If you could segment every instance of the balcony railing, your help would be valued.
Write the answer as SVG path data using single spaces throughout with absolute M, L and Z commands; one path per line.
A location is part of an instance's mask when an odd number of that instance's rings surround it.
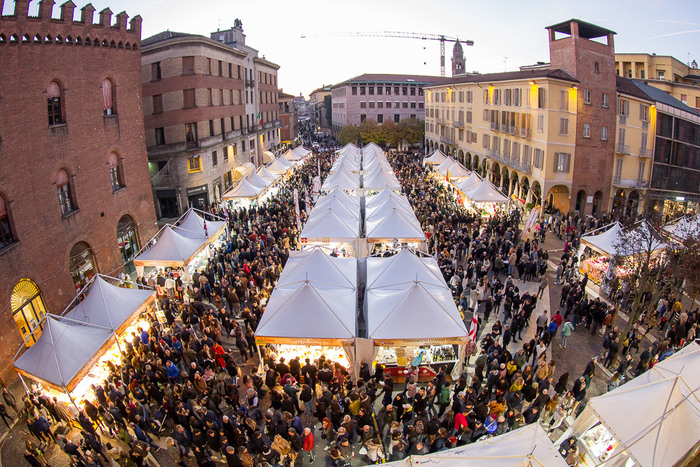
M 638 188 L 648 188 L 649 184 L 648 180 L 640 179 L 638 179 L 635 186 Z
M 649 126 L 649 121 L 642 121 L 642 129 L 644 130 L 648 130 Z
M 629 155 L 630 153 L 630 147 L 629 145 L 619 144 L 617 146 L 617 152 L 621 154 Z
M 464 128 L 465 123 L 464 120 L 457 120 L 453 122 L 453 126 L 456 128 Z
M 254 87 L 255 83 L 255 80 L 253 79 L 245 79 L 245 87 Z
M 513 158 L 509 155 L 505 155 L 500 153 L 500 151 L 491 149 L 486 149 L 485 152 L 487 157 L 489 157 L 505 164 L 515 169 L 525 173 L 531 173 L 531 162 L 522 161 L 522 162 L 518 159 Z
M 640 148 L 639 152 L 639 156 L 645 158 L 647 158 L 651 157 L 651 150 L 647 148 Z
M 520 136 L 526 138 L 530 138 L 531 136 L 531 130 L 528 128 L 520 128 L 519 132 Z
M 448 144 L 455 144 L 455 139 L 447 136 L 441 136 L 440 139 L 441 142 Z
M 619 186 L 621 182 L 621 175 L 614 175 L 613 180 L 613 184 L 617 185 Z
M 195 140 L 196 141 L 186 141 L 186 148 L 189 149 L 195 149 L 199 147 L 199 141 Z
M 501 124 L 500 127 L 500 131 L 502 132 L 506 132 L 507 130 L 507 125 L 505 124 Z
M 627 116 L 625 115 L 620 114 L 618 115 L 619 119 L 619 124 L 625 125 L 626 124 Z
M 497 122 L 491 122 L 490 125 L 490 129 L 493 130 L 497 131 L 499 130 L 499 126 Z

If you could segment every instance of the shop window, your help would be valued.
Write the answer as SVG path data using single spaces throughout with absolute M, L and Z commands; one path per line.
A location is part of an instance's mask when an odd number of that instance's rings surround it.
M 118 246 L 122 259 L 122 261 L 128 273 L 136 269 L 133 264 L 133 260 L 139 250 L 138 238 L 136 228 L 136 224 L 131 216 L 125 215 L 119 219 L 117 226 L 117 238 Z
M 75 288 L 76 292 L 79 292 L 97 272 L 93 252 L 87 243 L 83 242 L 78 242 L 71 248 L 69 259 L 69 269 Z
M 115 103 L 115 91 L 113 83 L 110 79 L 105 79 L 102 83 L 102 91 L 103 105 L 104 115 L 108 116 L 116 114 Z
M 22 279 L 14 286 L 11 296 L 11 308 L 14 320 L 27 347 L 31 347 L 38 339 L 41 334 L 43 327 L 42 319 L 46 313 L 46 310 L 41 293 L 37 285 L 29 279 Z
M 113 193 L 125 187 L 123 179 L 122 168 L 121 160 L 116 153 L 110 153 L 109 158 L 109 167 L 110 177 Z
M 69 214 L 77 209 L 75 205 L 69 176 L 66 170 L 60 169 L 57 174 L 55 181 L 57 189 L 57 193 L 62 215 L 65 216 Z
M 55 81 L 51 81 L 46 89 L 47 97 L 48 122 L 49 126 L 58 125 L 65 123 L 62 104 L 62 87 Z
M 4 196 L 0 194 L 0 251 L 6 247 L 17 241 L 17 240 L 13 232 L 9 209 L 9 204 Z

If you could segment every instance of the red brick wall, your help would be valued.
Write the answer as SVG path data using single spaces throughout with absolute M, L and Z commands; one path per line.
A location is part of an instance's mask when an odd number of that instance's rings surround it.
M 21 336 L 13 320 L 9 303 L 12 289 L 19 279 L 29 278 L 38 284 L 49 312 L 60 314 L 76 293 L 68 268 L 69 253 L 74 244 L 84 240 L 92 249 L 99 272 L 117 275 L 122 265 L 116 234 L 117 224 L 122 215 L 129 214 L 137 224 L 138 239 L 142 245 L 156 232 L 155 215 L 148 171 L 141 105 L 140 50 L 140 17 L 134 18 L 126 30 L 126 15 L 118 15 L 116 26 L 111 26 L 111 13 L 103 11 L 101 21 L 104 25 L 92 25 L 92 13 L 88 8 L 84 23 L 71 22 L 73 11 L 65 12 L 66 21 L 26 17 L 26 1 L 19 1 L 17 16 L 0 18 L 0 33 L 7 39 L 0 49 L 2 60 L 0 68 L 0 159 L 4 164 L 0 174 L 0 191 L 8 200 L 18 242 L 0 253 L 0 361 L 4 362 L 0 375 L 6 382 L 15 376 L 10 361 L 21 344 Z M 62 83 L 65 125 L 48 128 L 46 87 L 52 79 Z M 55 175 L 60 168 L 68 169 L 78 211 L 63 219 L 56 192 Z M 121 157 L 125 189 L 112 193 L 107 157 L 114 150 Z M 104 78 L 111 78 L 116 88 L 115 116 L 104 117 L 101 84 Z M 114 43 L 115 47 L 84 46 L 87 37 Z M 52 43 L 34 44 L 34 34 L 51 35 Z M 54 42 L 57 36 L 72 39 L 72 44 Z M 22 43 L 21 33 L 31 33 L 30 43 Z M 15 33 L 20 42 L 12 45 L 8 39 Z M 84 45 L 74 43 L 79 36 Z

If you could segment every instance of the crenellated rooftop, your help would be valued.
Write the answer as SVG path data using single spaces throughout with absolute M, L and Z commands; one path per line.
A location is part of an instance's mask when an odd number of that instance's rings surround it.
M 95 23 L 95 7 L 89 3 L 80 9 L 80 19 L 75 19 L 75 4 L 70 0 L 60 5 L 60 17 L 52 18 L 55 0 L 39 0 L 38 16 L 29 16 L 29 6 L 32 0 L 15 0 L 14 14 L 0 16 L 0 45 L 70 45 L 104 47 L 120 49 L 139 50 L 140 46 L 142 17 L 136 15 L 129 22 L 127 12 L 121 12 L 115 15 L 108 7 L 98 13 L 97 23 Z M 0 13 L 3 9 L 5 0 L 0 0 Z

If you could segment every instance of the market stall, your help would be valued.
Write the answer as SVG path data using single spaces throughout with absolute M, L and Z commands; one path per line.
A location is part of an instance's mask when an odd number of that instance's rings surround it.
M 364 193 L 375 192 L 386 189 L 395 190 L 397 191 L 401 189 L 401 185 L 393 172 L 383 169 L 379 166 L 375 166 L 373 170 L 362 175 L 362 188 Z
M 322 245 L 326 247 L 340 255 L 356 256 L 358 252 L 358 241 L 360 229 L 360 223 L 359 214 L 333 208 L 332 206 L 314 208 L 299 236 L 299 240 L 302 246 L 311 245 Z
M 203 236 L 207 238 L 210 244 L 214 243 L 226 230 L 227 221 L 223 220 L 206 220 L 201 216 L 195 208 L 190 208 L 180 219 L 177 226 L 180 234 L 194 238 L 199 238 Z M 201 212 L 204 214 L 210 216 L 212 215 Z
M 463 345 L 468 341 L 468 333 L 454 302 L 451 292 L 444 279 L 434 258 L 430 257 L 421 258 L 408 249 L 403 248 L 395 255 L 388 258 L 380 257 L 369 257 L 366 261 L 366 288 L 364 305 L 367 318 L 367 336 L 378 348 L 377 361 L 386 365 L 386 371 L 398 378 L 402 378 L 410 366 L 414 366 L 420 381 L 430 380 L 440 366 L 445 366 L 448 373 L 463 361 Z
M 663 230 L 672 236 L 677 242 L 681 243 L 690 238 L 697 238 L 700 233 L 700 214 L 692 217 L 687 216 L 674 220 L 663 227 Z
M 380 253 L 392 248 L 396 248 L 400 246 L 407 246 L 423 252 L 427 252 L 426 236 L 412 210 L 408 210 L 400 203 L 393 200 L 365 209 L 365 241 L 368 254 Z
M 534 423 L 498 436 L 478 441 L 467 445 L 423 455 L 413 455 L 400 461 L 390 462 L 385 465 L 395 467 L 412 467 L 426 465 L 441 467 L 481 466 L 488 467 L 567 467 L 566 463 L 549 439 L 546 433 L 538 423 Z
M 293 165 L 286 158 L 282 157 L 277 157 L 271 164 L 266 167 L 268 171 L 274 174 L 279 174 L 283 175 L 288 173 L 292 169 Z
M 464 186 L 469 190 L 463 193 L 466 198 L 483 217 L 489 217 L 495 215 L 504 204 L 508 203 L 508 198 L 492 183 L 486 179 L 480 182 L 470 186 Z
M 428 156 L 423 159 L 424 164 L 435 165 L 439 165 L 449 158 L 437 148 L 435 151 Z
M 609 393 L 591 399 L 584 410 L 558 442 L 562 441 L 573 435 L 579 439 L 579 447 L 582 452 L 580 466 L 604 466 L 667 466 L 692 464 L 691 458 L 696 457 L 700 446 L 700 403 L 697 392 L 700 388 L 700 346 L 695 343 L 657 364 L 645 373 Z
M 470 175 L 470 171 L 457 161 L 451 158 L 447 158 L 444 162 L 436 167 L 435 170 L 450 180 L 466 177 Z
M 263 188 L 253 185 L 245 179 L 241 179 L 237 185 L 222 195 L 222 201 L 229 201 L 235 206 L 241 206 L 246 207 L 248 206 L 258 199 L 264 190 Z
M 358 174 L 351 171 L 347 168 L 344 167 L 328 176 L 325 180 L 321 188 L 321 191 L 328 192 L 336 188 L 348 191 L 360 191 L 360 178 Z

